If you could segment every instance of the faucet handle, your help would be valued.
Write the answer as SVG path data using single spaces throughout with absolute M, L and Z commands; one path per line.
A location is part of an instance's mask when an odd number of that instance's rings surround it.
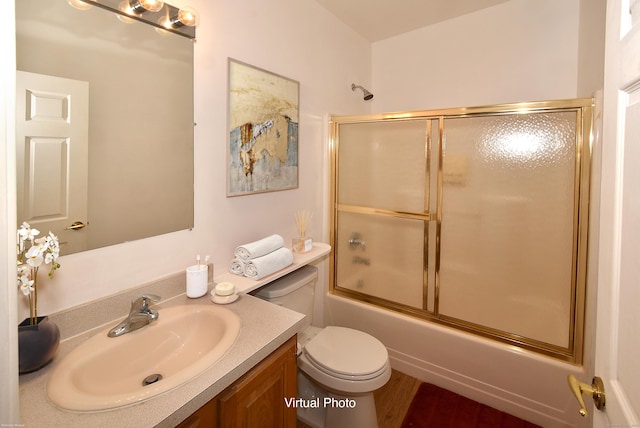
M 140 297 L 146 300 L 149 300 L 153 302 L 157 302 L 161 300 L 161 297 L 157 295 L 153 294 L 144 294 Z
M 131 307 L 132 311 L 145 310 L 149 309 L 150 302 L 157 302 L 161 300 L 160 296 L 153 294 L 144 294 L 132 300 Z

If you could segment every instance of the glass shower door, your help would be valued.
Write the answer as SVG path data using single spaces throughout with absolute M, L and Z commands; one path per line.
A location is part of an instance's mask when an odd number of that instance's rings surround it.
M 445 143 L 443 151 L 443 186 L 440 260 L 439 315 L 563 348 L 569 348 L 573 322 L 574 264 L 574 246 L 577 234 L 575 219 L 578 141 L 576 131 L 577 111 L 454 118 L 445 119 Z
M 582 357 L 586 285 L 590 152 L 589 142 L 593 99 L 580 99 L 336 118 L 332 122 L 333 153 L 332 220 L 331 242 L 333 247 L 331 292 L 573 362 L 581 362 Z
M 381 299 L 389 303 L 423 310 L 426 299 L 426 272 L 424 268 L 428 238 L 429 181 L 426 161 L 429 156 L 428 133 L 431 127 L 426 119 L 394 122 L 377 122 L 344 124 L 340 126 L 339 162 L 337 167 L 340 178 L 337 188 L 337 227 L 334 241 L 337 260 L 336 283 L 341 289 L 364 296 L 369 300 Z

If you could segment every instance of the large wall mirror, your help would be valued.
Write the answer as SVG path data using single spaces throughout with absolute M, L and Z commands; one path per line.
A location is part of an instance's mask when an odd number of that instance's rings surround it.
M 50 230 L 60 238 L 62 255 L 186 229 L 193 228 L 193 142 L 194 130 L 193 101 L 193 40 L 158 29 L 144 23 L 124 18 L 109 11 L 95 7 L 85 10 L 74 9 L 64 0 L 18 0 L 16 4 L 17 74 L 17 120 L 18 224 L 26 221 L 43 233 Z

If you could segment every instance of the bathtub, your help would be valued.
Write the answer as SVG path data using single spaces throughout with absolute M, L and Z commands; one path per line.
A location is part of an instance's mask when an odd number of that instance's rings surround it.
M 435 323 L 422 320 L 328 293 L 325 297 L 325 320 L 327 324 L 345 326 L 365 331 L 382 341 L 388 349 L 392 368 L 422 380 L 439 386 L 547 428 L 587 427 L 588 418 L 582 418 L 578 413 L 577 401 L 569 391 L 566 378 L 571 372 L 578 378 L 586 378 L 585 370 L 581 367 Z

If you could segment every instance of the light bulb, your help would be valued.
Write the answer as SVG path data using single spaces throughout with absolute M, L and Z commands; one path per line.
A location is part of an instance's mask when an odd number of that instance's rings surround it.
M 87 3 L 80 0 L 68 0 L 68 4 L 73 7 L 79 10 L 88 10 L 92 8 L 93 7 L 92 5 Z
M 161 0 L 130 0 L 129 4 L 132 10 L 136 14 L 140 14 L 146 12 L 146 11 L 151 12 L 159 12 L 163 7 L 165 3 Z
M 122 12 L 128 15 L 135 15 L 135 13 L 128 0 L 123 0 L 125 1 L 120 2 L 118 6 L 118 9 Z M 136 21 L 135 20 L 131 18 L 129 18 L 123 15 L 118 14 L 117 19 L 124 23 L 129 24 L 130 24 Z
M 198 23 L 198 16 L 194 9 L 189 8 L 179 9 L 178 18 L 179 22 L 186 26 L 196 26 Z
M 199 18 L 197 13 L 194 9 L 190 8 L 185 8 L 183 9 L 179 9 L 177 14 L 163 20 L 162 25 L 166 28 L 177 28 L 185 26 L 198 26 Z

